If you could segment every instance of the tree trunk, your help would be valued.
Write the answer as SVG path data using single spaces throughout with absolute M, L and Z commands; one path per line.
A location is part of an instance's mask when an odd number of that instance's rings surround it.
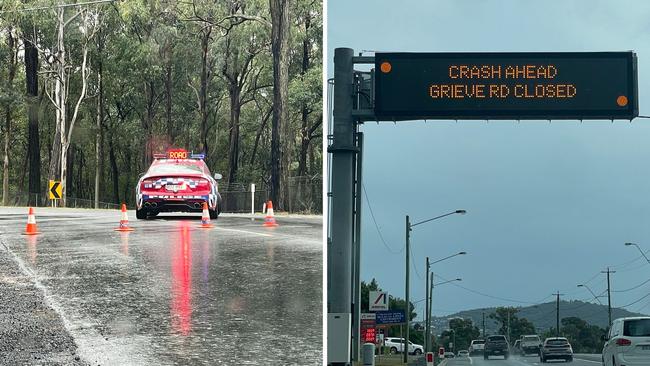
M 309 132 L 309 113 L 310 113 L 307 102 L 305 100 L 301 106 L 301 144 L 298 162 L 299 162 L 297 176 L 303 176 L 306 174 L 307 166 L 307 157 L 309 146 L 311 140 Z M 310 53 L 309 51 L 311 46 L 308 36 L 303 41 L 302 63 L 301 72 L 301 77 L 304 78 L 309 68 L 310 62 Z M 310 18 L 307 14 L 305 21 L 305 33 L 308 33 L 310 26 Z
M 38 94 L 38 52 L 33 43 L 26 37 L 23 38 L 25 46 L 25 69 L 28 121 L 28 148 L 29 170 L 29 205 L 38 205 L 40 199 L 41 189 L 41 167 L 38 112 L 39 107 Z M 36 35 L 32 33 L 32 39 L 36 40 Z
M 111 172 L 113 189 L 113 193 L 114 203 L 118 204 L 120 203 L 119 194 L 119 180 L 118 173 L 119 175 L 116 159 L 114 148 L 114 144 L 111 136 L 109 139 L 109 157 L 111 168 Z
M 8 100 L 5 108 L 5 133 L 4 148 L 3 171 L 3 186 L 2 190 L 3 194 L 3 199 L 2 201 L 3 205 L 7 205 L 9 196 L 9 149 L 11 137 L 11 121 L 12 117 L 11 106 L 11 102 Z M 12 27 L 9 27 L 7 34 L 7 44 L 9 49 L 8 60 L 8 77 L 6 82 L 7 90 L 11 90 L 13 86 L 13 81 L 16 73 L 17 63 L 16 40 L 14 37 Z
M 96 145 L 95 149 L 96 161 L 95 179 L 94 202 L 94 207 L 99 208 L 101 181 L 101 177 L 103 170 L 103 151 L 102 147 L 103 143 L 103 120 L 104 116 L 103 95 L 103 82 L 102 78 L 103 70 L 103 63 L 101 58 L 102 44 L 101 38 L 100 37 L 99 48 L 99 52 L 100 58 L 98 64 L 98 73 L 97 71 L 99 93 L 97 103 L 97 115 L 96 126 L 97 130 L 96 135 Z
M 252 167 L 254 164 L 256 155 L 259 144 L 260 139 L 266 127 L 269 118 L 273 110 L 271 108 L 264 116 L 262 120 L 262 122 L 257 132 L 254 144 L 251 155 L 250 164 Z
M 11 128 L 11 111 L 9 105 L 5 109 L 5 131 L 4 148 L 3 171 L 3 189 L 2 187 L 3 195 L 2 203 L 4 207 L 8 204 L 9 194 L 9 151 Z
M 239 131 L 240 133 L 239 123 L 241 107 L 240 95 L 241 91 L 238 85 L 231 85 L 229 90 L 231 106 L 230 111 L 230 124 L 229 147 L 229 152 L 228 156 L 229 162 L 228 183 L 234 183 L 237 178 L 239 151 Z
M 147 81 L 144 85 L 144 90 L 147 102 L 147 109 L 145 114 L 142 119 L 142 126 L 143 126 L 145 142 L 144 147 L 144 153 L 142 161 L 142 165 L 146 167 L 150 166 L 153 159 L 154 144 L 158 145 L 160 143 L 153 140 L 153 122 L 156 111 L 156 88 L 153 81 Z
M 282 210 L 283 200 L 280 191 L 281 185 L 286 185 L 286 174 L 283 170 L 282 162 L 283 158 L 281 134 L 286 129 L 288 122 L 288 77 L 289 55 L 288 39 L 289 31 L 289 0 L 269 0 L 272 23 L 271 41 L 273 64 L 273 109 L 271 143 L 271 168 L 270 199 L 275 202 Z M 289 168 L 285 165 L 284 169 Z
M 168 57 L 167 62 L 165 66 L 165 82 L 164 80 L 165 87 L 166 107 L 167 133 L 170 145 L 174 146 L 176 135 L 175 131 L 175 127 L 172 120 L 172 88 L 173 84 L 172 77 L 172 62 L 171 47 L 169 47 L 167 57 Z
M 201 117 L 200 126 L 200 144 L 199 149 L 206 154 L 206 158 L 208 154 L 207 132 L 208 130 L 208 118 L 207 99 L 208 77 L 208 64 L 207 66 L 208 58 L 207 59 L 211 30 L 211 26 L 202 32 L 201 45 L 201 71 L 200 82 L 199 99 L 200 119 Z

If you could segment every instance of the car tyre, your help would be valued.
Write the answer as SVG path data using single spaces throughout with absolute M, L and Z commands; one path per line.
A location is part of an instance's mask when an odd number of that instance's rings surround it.
M 217 219 L 219 215 L 219 211 L 217 210 L 209 210 L 209 215 L 211 220 L 215 220 Z
M 414 355 L 421 355 L 422 353 L 423 352 L 419 349 L 415 349 L 414 351 Z
M 572 362 L 573 361 L 573 357 L 570 357 L 566 359 L 566 362 Z
M 484 360 L 488 360 L 489 358 L 489 356 L 484 354 Z
M 505 353 L 504 356 L 504 360 L 507 360 L 509 358 L 509 354 L 507 353 Z
M 397 348 L 395 347 L 391 347 L 390 350 L 390 354 L 397 354 Z
M 136 209 L 136 218 L 139 219 L 146 219 L 147 217 L 147 211 L 143 209 Z

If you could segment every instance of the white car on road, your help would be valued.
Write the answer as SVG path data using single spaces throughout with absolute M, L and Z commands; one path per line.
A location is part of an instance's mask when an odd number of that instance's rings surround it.
M 470 345 L 469 347 L 469 351 L 470 355 L 474 355 L 478 353 L 481 354 L 483 353 L 485 344 L 485 340 L 481 339 L 482 340 L 472 340 Z
M 604 366 L 645 366 L 650 365 L 650 317 L 628 317 L 614 320 L 610 329 L 606 337 L 606 341 L 602 353 Z
M 403 353 L 404 342 L 404 338 L 387 337 L 385 341 L 385 347 L 389 350 L 391 354 L 399 353 Z M 423 353 L 423 346 L 421 345 L 415 344 L 409 341 L 408 349 L 408 353 L 418 355 Z

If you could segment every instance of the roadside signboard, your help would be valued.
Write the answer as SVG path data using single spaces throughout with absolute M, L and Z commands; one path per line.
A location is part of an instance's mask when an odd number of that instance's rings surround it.
M 48 190 L 49 198 L 50 200 L 61 199 L 62 193 L 62 189 L 61 182 L 59 181 L 49 180 Z
M 361 313 L 360 320 L 360 325 L 361 341 L 364 343 L 370 342 L 371 343 L 375 343 L 376 333 L 376 317 L 374 313 Z
M 432 119 L 631 119 L 638 117 L 637 64 L 636 53 L 629 52 L 468 53 L 375 53 L 375 117 L 379 120 Z
M 369 291 L 369 311 L 384 311 L 388 310 L 388 296 L 387 292 L 375 291 Z
M 376 325 L 386 325 L 401 324 L 406 322 L 405 317 L 404 311 L 400 310 L 394 310 L 390 311 L 383 311 L 375 312 L 376 318 Z

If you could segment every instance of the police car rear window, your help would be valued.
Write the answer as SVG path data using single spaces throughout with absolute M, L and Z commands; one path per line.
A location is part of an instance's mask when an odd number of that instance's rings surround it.
M 196 165 L 184 164 L 157 164 L 150 167 L 149 174 L 161 175 L 168 174 L 192 174 L 203 173 L 200 167 Z

